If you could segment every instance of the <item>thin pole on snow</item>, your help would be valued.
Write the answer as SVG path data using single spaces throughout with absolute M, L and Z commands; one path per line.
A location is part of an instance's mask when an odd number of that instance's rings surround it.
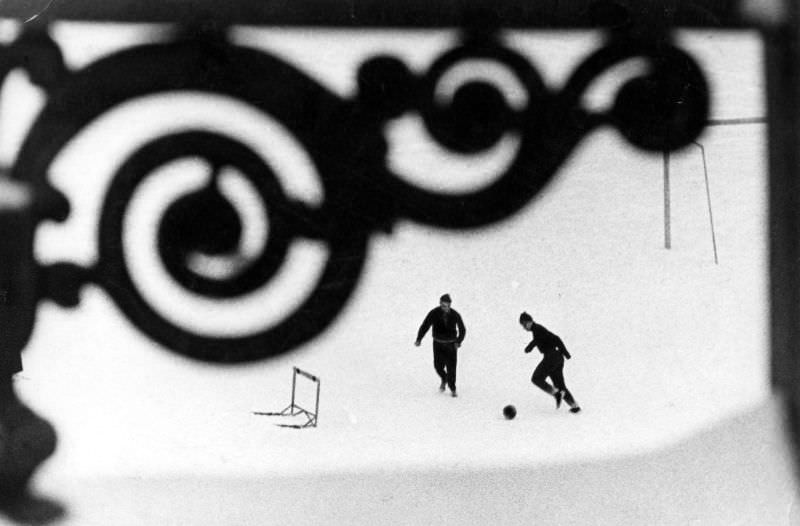
M 718 264 L 718 257 L 715 230 L 711 200 L 709 179 L 706 159 L 705 150 L 702 144 L 698 142 L 693 143 L 700 149 L 703 165 L 707 202 L 710 224 L 715 264 Z

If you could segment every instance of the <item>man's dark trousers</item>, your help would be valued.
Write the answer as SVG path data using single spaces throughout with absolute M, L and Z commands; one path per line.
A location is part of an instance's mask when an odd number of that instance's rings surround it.
M 534 371 L 531 380 L 533 384 L 546 392 L 550 393 L 546 378 L 549 376 L 552 380 L 554 387 L 559 390 L 564 391 L 564 400 L 571 404 L 574 403 L 574 398 L 566 387 L 563 375 L 564 357 L 560 351 L 552 351 L 544 354 L 543 359 Z
M 433 340 L 434 368 L 444 383 L 445 381 L 451 391 L 455 391 L 456 387 L 457 348 L 455 342 L 442 342 Z

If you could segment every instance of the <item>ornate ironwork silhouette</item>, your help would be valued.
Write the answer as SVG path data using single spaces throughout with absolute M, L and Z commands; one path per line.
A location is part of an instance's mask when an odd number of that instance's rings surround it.
M 102 285 L 124 312 L 145 334 L 176 352 L 205 361 L 237 362 L 261 359 L 287 351 L 317 336 L 333 321 L 356 287 L 373 232 L 390 230 L 394 221 L 405 218 L 444 228 L 471 228 L 502 220 L 517 212 L 542 190 L 582 138 L 600 125 L 614 125 L 632 145 L 646 150 L 670 151 L 692 143 L 702 131 L 709 114 L 709 90 L 698 63 L 664 37 L 652 41 L 611 32 L 607 42 L 578 66 L 559 92 L 546 87 L 533 63 L 503 44 L 496 32 L 466 30 L 460 43 L 436 59 L 424 74 L 416 75 L 396 56 L 376 56 L 365 61 L 358 70 L 358 90 L 352 99 L 342 99 L 286 62 L 267 53 L 235 45 L 218 33 L 202 33 L 120 51 L 76 71 L 66 71 L 54 41 L 41 34 L 22 39 L 11 48 L 34 58 L 48 95 L 47 102 L 27 135 L 10 177 L 31 182 L 42 196 L 50 196 L 38 219 L 65 219 L 69 204 L 48 181 L 49 168 L 62 149 L 88 124 L 114 108 L 139 97 L 175 91 L 207 92 L 243 101 L 281 123 L 306 150 L 321 178 L 325 201 L 318 210 L 286 197 L 270 167 L 244 144 L 212 131 L 189 131 L 161 136 L 139 148 L 118 168 L 105 198 L 99 230 L 100 261 L 86 269 L 67 263 L 49 266 L 43 294 L 66 306 L 76 305 L 80 286 L 90 282 Z M 323 241 L 330 251 L 324 271 L 307 299 L 275 326 L 248 334 L 221 337 L 198 334 L 162 317 L 140 293 L 126 265 L 122 240 L 123 221 L 133 193 L 146 176 L 172 161 L 190 156 L 204 159 L 215 173 L 233 166 L 255 185 L 269 218 L 270 232 L 262 251 L 239 272 L 221 279 L 205 276 L 186 266 L 189 253 L 224 254 L 234 251 L 242 230 L 241 219 L 219 190 L 215 175 L 206 187 L 182 197 L 166 210 L 158 231 L 158 254 L 171 277 L 189 292 L 213 299 L 235 298 L 266 284 L 285 260 L 289 244 L 298 237 Z M 387 145 L 381 129 L 388 120 L 406 112 L 419 112 L 431 136 L 446 148 L 459 153 L 477 153 L 488 149 L 510 132 L 519 137 L 519 148 L 506 169 L 487 187 L 464 193 L 436 193 L 413 185 L 391 171 L 386 160 Z M 467 79 L 443 102 L 436 92 L 444 76 L 460 64 L 473 60 L 490 61 L 508 70 L 523 89 L 527 103 L 519 109 L 510 104 L 499 87 L 484 79 Z M 646 60 L 650 70 L 624 83 L 609 111 L 599 113 L 583 108 L 581 100 L 594 80 L 611 67 L 633 57 Z
M 123 2 L 9 0 L 0 7 L 1 14 L 27 23 L 18 39 L 0 47 L 0 81 L 19 68 L 46 93 L 46 103 L 29 132 L 8 175 L 32 190 L 33 210 L 0 211 L 0 224 L 11 234 L 0 237 L 0 354 L 17 356 L 29 341 L 40 300 L 51 299 L 66 307 L 78 305 L 82 286 L 95 283 L 107 291 L 123 312 L 146 336 L 187 357 L 217 363 L 247 362 L 274 356 L 314 339 L 332 323 L 357 286 L 374 232 L 390 232 L 395 221 L 408 219 L 443 228 L 467 229 L 506 219 L 529 203 L 546 185 L 581 140 L 599 126 L 613 126 L 637 149 L 668 152 L 692 143 L 703 130 L 709 115 L 709 92 L 702 70 L 670 37 L 673 27 L 750 28 L 761 25 L 766 40 L 770 119 L 772 324 L 773 384 L 791 394 L 788 406 L 794 438 L 798 435 L 796 344 L 798 332 L 796 208 L 797 133 L 798 8 L 793 4 L 771 8 L 767 3 L 705 0 L 490 1 L 354 0 L 347 2 L 295 2 L 290 6 L 245 1 Z M 306 150 L 319 176 L 325 200 L 315 208 L 287 196 L 271 166 L 245 144 L 219 133 L 199 129 L 171 132 L 143 144 L 117 167 L 100 214 L 98 262 L 88 267 L 66 262 L 43 266 L 33 258 L 33 235 L 41 222 L 66 220 L 71 204 L 48 180 L 50 167 L 61 151 L 95 119 L 136 98 L 176 91 L 198 91 L 239 100 L 280 122 Z M 182 289 L 213 301 L 236 299 L 274 279 L 294 239 L 322 241 L 328 250 L 324 267 L 307 297 L 273 327 L 222 337 L 200 334 L 163 317 L 140 291 L 125 257 L 124 226 L 133 195 L 148 177 L 176 159 L 201 158 L 210 170 L 208 182 L 170 202 L 159 219 L 154 246 L 166 272 Z M 359 66 L 357 93 L 343 99 L 275 55 L 231 43 L 225 29 L 235 24 L 358 27 L 462 27 L 461 41 L 418 75 L 396 56 L 374 56 Z M 488 187 L 459 193 L 435 193 L 406 181 L 388 166 L 383 124 L 405 112 L 417 112 L 438 144 L 459 154 L 485 151 L 509 133 L 520 139 L 513 159 Z M 125 49 L 74 71 L 66 67 L 60 48 L 46 33 L 50 20 L 165 22 L 177 29 L 170 40 Z M 503 43 L 501 28 L 603 28 L 608 39 L 574 70 L 559 91 L 545 85 L 532 62 Z M 24 486 L 36 466 L 52 452 L 56 435 L 49 424 L 28 414 L 13 394 L 9 376 L 0 379 L 0 421 L 7 431 L 4 447 L 35 432 L 40 441 L 23 455 L 0 454 L 0 508 Z M 257 192 L 270 227 L 260 251 L 221 275 L 206 273 L 188 263 L 194 253 L 233 262 L 246 225 L 220 187 L 220 174 L 230 167 L 243 176 Z M 508 70 L 525 92 L 525 106 L 511 105 L 497 85 L 483 79 L 466 80 L 443 99 L 436 94 L 442 79 L 458 65 L 476 59 L 490 61 Z M 650 69 L 620 87 L 609 111 L 594 112 L 582 105 L 582 97 L 601 73 L 629 58 L 642 58 Z

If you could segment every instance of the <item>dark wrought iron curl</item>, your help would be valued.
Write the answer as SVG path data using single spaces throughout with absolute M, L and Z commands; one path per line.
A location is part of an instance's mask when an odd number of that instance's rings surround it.
M 0 325 L 3 329 L 3 335 L 0 339 L 0 355 L 7 356 L 19 353 L 26 345 L 32 333 L 35 321 L 36 307 L 47 281 L 37 272 L 33 251 L 33 241 L 36 227 L 40 221 L 48 219 L 63 219 L 68 215 L 69 205 L 65 198 L 44 181 L 31 184 L 33 191 L 32 214 L 2 213 L 7 231 L 15 234 L 0 238 L 0 288 L 4 291 L 0 303 Z M 24 70 L 33 84 L 48 89 L 65 78 L 67 71 L 61 51 L 45 31 L 27 29 L 16 41 L 0 47 L 0 86 L 4 83 L 12 71 Z M 22 174 L 2 174 L 28 181 Z
M 371 80 L 361 100 L 385 119 L 407 111 L 419 111 L 432 137 L 443 146 L 457 153 L 476 153 L 491 147 L 504 135 L 514 133 L 521 139 L 514 158 L 487 188 L 458 194 L 440 194 L 416 187 L 395 176 L 396 207 L 399 214 L 440 227 L 463 228 L 480 226 L 504 219 L 528 204 L 553 176 L 582 139 L 595 128 L 602 125 L 614 125 L 633 146 L 652 151 L 670 151 L 691 144 L 702 132 L 710 112 L 710 99 L 707 83 L 697 63 L 687 54 L 665 40 L 649 41 L 627 38 L 614 33 L 609 42 L 579 65 L 560 93 L 545 88 L 540 75 L 527 59 L 503 45 L 498 39 L 485 35 L 470 39 L 439 57 L 424 75 L 415 79 L 399 61 L 390 57 L 378 57 L 362 65 L 361 77 Z M 483 80 L 469 80 L 456 90 L 449 104 L 442 105 L 435 97 L 436 86 L 446 73 L 461 62 L 476 59 L 490 60 L 506 68 L 526 91 L 527 106 L 517 110 L 510 106 L 497 86 Z M 593 113 L 583 107 L 581 100 L 595 79 L 614 66 L 631 58 L 645 58 L 651 70 L 625 83 L 619 91 L 612 109 L 605 113 Z M 391 102 L 377 96 L 375 85 L 385 86 L 384 96 L 397 95 Z
M 705 127 L 710 113 L 710 101 L 709 88 L 701 69 L 692 57 L 667 40 L 648 41 L 617 36 L 585 60 L 572 74 L 561 93 L 559 104 L 562 108 L 580 108 L 580 100 L 598 76 L 612 67 L 629 59 L 640 58 L 647 60 L 650 69 L 646 74 L 628 80 L 618 91 L 612 109 L 604 114 L 591 113 L 581 110 L 581 118 L 587 128 L 607 124 L 615 126 L 632 145 L 650 151 L 671 151 L 687 146 L 697 139 Z
M 521 209 L 544 185 L 572 149 L 564 148 L 562 156 L 552 157 L 543 141 L 544 137 L 535 127 L 550 95 L 537 71 L 525 58 L 491 38 L 469 40 L 440 56 L 422 77 L 408 78 L 395 62 L 385 56 L 366 63 L 362 69 L 369 67 L 372 78 L 381 76 L 375 69 L 382 67 L 386 85 L 399 80 L 405 83 L 402 88 L 393 88 L 404 94 L 402 101 L 409 105 L 404 110 L 419 112 L 432 136 L 445 147 L 459 153 L 477 153 L 493 145 L 506 133 L 517 133 L 521 139 L 519 150 L 507 170 L 486 188 L 463 194 L 435 193 L 407 183 L 395 173 L 393 194 L 398 215 L 437 226 L 451 228 L 465 228 L 481 226 L 504 219 Z M 499 89 L 482 80 L 470 81 L 456 89 L 450 105 L 441 105 L 435 98 L 437 84 L 448 71 L 462 61 L 476 59 L 491 60 L 509 69 L 525 89 L 528 102 L 527 107 L 519 111 L 510 108 Z M 367 104 L 374 100 L 373 96 L 366 99 Z
M 31 83 L 49 92 L 66 79 L 69 74 L 63 55 L 57 44 L 42 27 L 36 26 L 23 31 L 18 38 L 7 46 L 3 46 L 0 55 L 0 83 L 1 85 L 12 71 L 19 70 L 26 73 Z M 34 209 L 38 220 L 48 219 L 57 220 L 64 220 L 69 212 L 69 204 L 65 197 L 54 189 L 44 180 L 27 180 L 33 183 L 35 196 Z
M 176 281 L 192 292 L 215 298 L 230 298 L 252 291 L 267 282 L 277 271 L 285 259 L 297 226 L 302 223 L 291 221 L 299 216 L 309 222 L 311 212 L 303 209 L 302 203 L 290 203 L 271 169 L 257 154 L 241 143 L 217 134 L 200 131 L 188 131 L 163 136 L 144 145 L 131 155 L 119 169 L 106 196 L 106 210 L 112 217 L 102 214 L 100 247 L 119 246 L 121 225 L 126 210 L 108 203 L 129 203 L 136 186 L 152 172 L 174 160 L 189 157 L 200 158 L 210 164 L 211 176 L 203 188 L 187 194 L 169 206 L 160 221 L 158 236 L 158 250 L 167 270 Z M 258 192 L 270 229 L 264 248 L 234 280 L 216 280 L 191 271 L 184 263 L 190 254 L 196 252 L 213 255 L 235 252 L 242 234 L 243 226 L 237 212 L 220 190 L 219 173 L 228 166 L 246 177 Z M 125 256 L 119 252 L 103 259 L 112 260 Z
M 118 169 L 104 203 L 100 229 L 100 260 L 92 270 L 55 265 L 48 281 L 69 292 L 61 303 L 73 305 L 80 284 L 91 280 L 105 287 L 127 316 L 147 335 L 180 354 L 209 362 L 243 362 L 274 356 L 311 340 L 332 323 L 353 292 L 365 263 L 369 238 L 377 230 L 389 231 L 394 222 L 404 217 L 445 228 L 479 227 L 507 218 L 526 205 L 547 184 L 584 136 L 599 125 L 614 125 L 632 145 L 648 150 L 674 150 L 698 138 L 709 114 L 709 94 L 701 70 L 689 55 L 667 42 L 634 41 L 617 36 L 579 65 L 560 92 L 548 90 L 533 64 L 490 34 L 468 35 L 461 44 L 439 56 L 427 71 L 416 76 L 399 58 L 379 55 L 364 62 L 358 72 L 358 92 L 352 100 L 343 100 L 291 66 L 264 52 L 232 45 L 221 37 L 193 39 L 137 47 L 116 53 L 67 76 L 48 89 L 48 101 L 21 148 L 12 176 L 47 186 L 47 170 L 57 155 L 89 123 L 117 106 L 145 96 L 174 91 L 203 91 L 239 100 L 279 121 L 304 146 L 321 179 L 325 201 L 315 210 L 286 199 L 269 167 L 241 143 L 211 132 L 192 131 L 159 137 L 141 147 Z M 311 296 L 273 328 L 233 337 L 197 335 L 162 318 L 136 289 L 122 254 L 122 221 L 133 192 L 147 174 L 174 159 L 189 156 L 203 157 L 216 172 L 223 166 L 234 167 L 254 184 L 270 216 L 270 234 L 264 251 L 247 270 L 228 280 L 209 279 L 185 267 L 188 252 L 226 253 L 242 231 L 236 215 L 212 184 L 173 203 L 161 218 L 158 254 L 172 278 L 187 290 L 213 299 L 234 298 L 267 282 L 285 259 L 288 242 L 300 236 L 324 241 L 330 250 L 330 258 Z M 387 168 L 387 146 L 382 130 L 387 121 L 409 111 L 419 113 L 434 140 L 457 153 L 480 153 L 509 133 L 519 137 L 518 149 L 506 170 L 485 188 L 460 194 L 431 192 L 409 183 Z M 483 79 L 469 79 L 443 104 L 436 97 L 437 85 L 449 71 L 465 60 L 488 60 L 506 68 L 525 90 L 526 106 L 512 107 L 498 87 Z M 595 114 L 581 106 L 581 99 L 595 79 L 616 64 L 633 57 L 645 58 L 651 70 L 623 84 L 610 111 Z M 210 225 L 227 227 L 214 234 Z
M 169 136 L 146 145 L 121 166 L 105 199 L 99 237 L 100 259 L 95 267 L 85 272 L 72 272 L 73 276 L 102 285 L 125 313 L 144 333 L 173 350 L 190 357 L 217 362 L 243 362 L 271 356 L 299 346 L 323 331 L 346 303 L 359 277 L 366 257 L 366 245 L 375 225 L 356 220 L 356 214 L 336 214 L 346 205 L 358 208 L 365 195 L 356 181 L 365 181 L 368 167 L 379 165 L 385 151 L 378 134 L 365 135 L 365 131 L 341 116 L 353 114 L 348 105 L 298 71 L 262 52 L 204 41 L 187 41 L 129 49 L 101 60 L 73 74 L 49 93 L 50 97 L 21 148 L 13 174 L 46 184 L 49 166 L 64 147 L 88 124 L 117 106 L 144 96 L 173 91 L 199 91 L 224 95 L 244 102 L 280 121 L 305 146 L 320 175 L 325 201 L 321 210 L 305 216 L 295 203 L 288 204 L 273 186 L 258 182 L 264 197 L 278 205 L 267 208 L 280 212 L 272 218 L 270 250 L 258 267 L 231 283 L 216 283 L 183 273 L 169 250 L 161 251 L 172 274 L 179 283 L 210 297 L 231 297 L 253 288 L 271 274 L 268 270 L 280 261 L 281 248 L 292 234 L 287 228 L 326 242 L 332 255 L 315 292 L 279 325 L 262 332 L 227 338 L 217 338 L 193 334 L 158 317 L 135 288 L 120 256 L 121 218 L 133 185 L 159 164 L 186 154 L 202 154 L 215 162 L 238 166 L 253 179 L 270 180 L 270 171 L 240 144 L 219 136 L 198 133 Z M 264 85 L 264 79 L 270 79 L 276 89 Z M 363 208 L 379 210 L 380 206 L 364 204 Z
M 162 317 L 139 291 L 126 264 L 123 246 L 123 224 L 133 192 L 158 167 L 181 157 L 196 156 L 215 164 L 238 168 L 258 190 L 270 221 L 270 234 L 261 253 L 248 264 L 247 269 L 229 279 L 212 280 L 192 272 L 185 264 L 187 252 L 192 249 L 210 254 L 233 250 L 227 238 L 231 233 L 220 229 L 226 215 L 224 198 L 210 185 L 173 203 L 161 219 L 158 238 L 159 253 L 172 277 L 188 290 L 212 298 L 233 298 L 252 291 L 268 282 L 286 259 L 289 245 L 295 239 L 317 235 L 328 236 L 333 231 L 309 230 L 305 226 L 315 213 L 287 199 L 258 156 L 242 144 L 220 135 L 203 131 L 190 131 L 163 136 L 145 145 L 131 155 L 116 173 L 106 197 L 100 224 L 100 258 L 96 277 L 140 329 L 167 347 L 192 357 L 208 361 L 240 362 L 261 358 L 299 345 L 312 338 L 328 326 L 345 304 L 359 277 L 366 255 L 366 233 L 343 233 L 326 239 L 330 253 L 321 277 L 306 301 L 275 326 L 252 334 L 230 337 L 212 337 L 194 334 Z

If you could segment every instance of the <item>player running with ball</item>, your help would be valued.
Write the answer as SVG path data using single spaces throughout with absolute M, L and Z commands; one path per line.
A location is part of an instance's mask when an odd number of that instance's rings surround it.
M 543 356 L 542 360 L 534 371 L 531 379 L 532 383 L 555 398 L 556 402 L 556 408 L 560 407 L 562 399 L 569 405 L 571 413 L 578 413 L 581 409 L 565 385 L 563 374 L 564 358 L 570 359 L 571 357 L 562 340 L 543 326 L 534 322 L 530 314 L 524 312 L 519 316 L 519 321 L 524 330 L 532 332 L 532 341 L 525 347 L 525 353 L 529 353 L 534 347 L 538 347 Z M 549 375 L 554 385 L 549 384 L 546 380 Z

